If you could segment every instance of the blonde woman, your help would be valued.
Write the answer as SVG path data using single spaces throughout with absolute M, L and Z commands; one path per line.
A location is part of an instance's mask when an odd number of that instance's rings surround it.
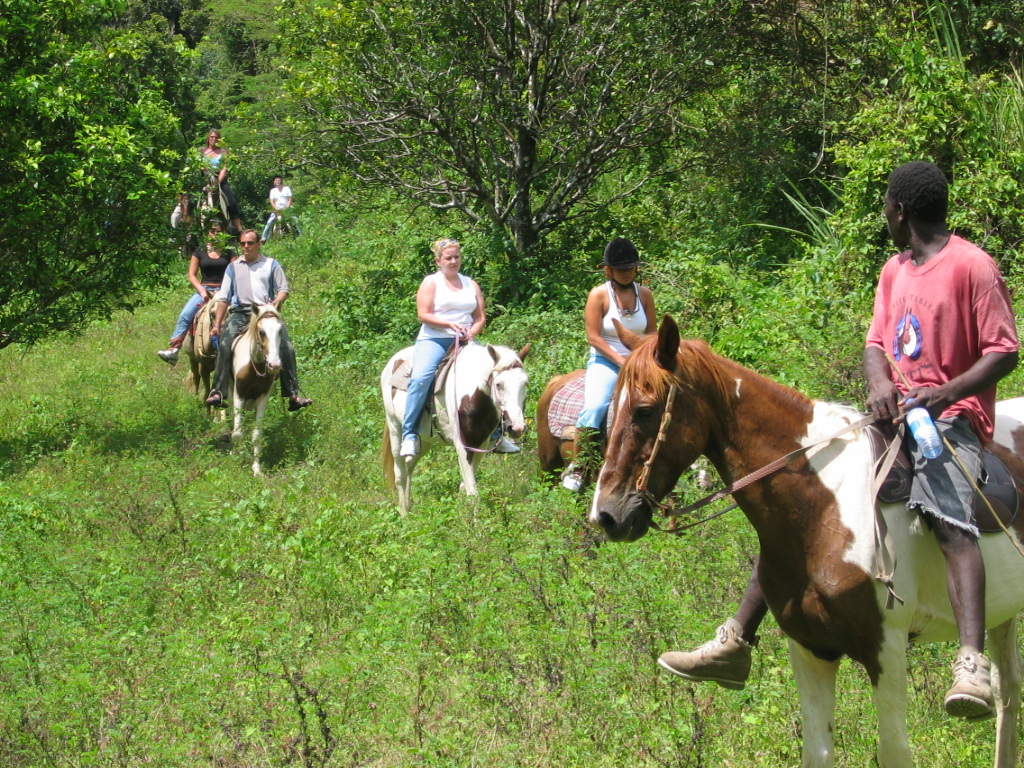
M 459 272 L 462 260 L 459 241 L 452 239 L 441 239 L 432 244 L 431 249 L 435 256 L 436 272 L 424 278 L 417 292 L 417 312 L 421 327 L 414 346 L 411 377 L 407 395 L 399 455 L 405 457 L 417 456 L 420 450 L 418 429 L 437 369 L 446 353 L 456 340 L 470 341 L 481 332 L 485 324 L 485 307 L 481 290 L 475 281 Z M 520 449 L 502 436 L 496 448 L 496 452 L 515 452 Z

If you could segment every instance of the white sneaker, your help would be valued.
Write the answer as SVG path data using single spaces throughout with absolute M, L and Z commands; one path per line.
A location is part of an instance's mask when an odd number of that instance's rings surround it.
M 399 456 L 404 457 L 412 457 L 418 455 L 420 448 L 420 444 L 418 436 L 414 436 L 403 439 L 399 451 Z
M 161 350 L 157 352 L 158 356 L 167 363 L 174 365 L 177 361 L 179 354 L 179 350 L 175 348 L 171 349 Z
M 577 493 L 581 491 L 583 486 L 583 471 L 570 465 L 562 478 L 561 484 L 564 488 Z
M 508 454 L 517 453 L 522 449 L 506 436 L 502 435 L 495 444 L 494 451 L 496 453 Z

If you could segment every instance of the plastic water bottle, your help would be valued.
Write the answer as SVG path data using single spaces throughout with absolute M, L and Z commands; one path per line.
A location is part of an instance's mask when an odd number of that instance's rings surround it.
M 916 407 L 910 409 L 906 414 L 905 419 L 914 437 L 924 456 L 928 459 L 935 459 L 942 454 L 943 448 L 940 435 L 928 411 L 923 407 Z
M 211 337 L 211 344 L 214 350 L 219 350 L 219 338 L 216 334 Z

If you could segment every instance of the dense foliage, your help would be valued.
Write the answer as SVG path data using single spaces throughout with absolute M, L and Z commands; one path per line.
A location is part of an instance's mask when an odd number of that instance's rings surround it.
M 166 229 L 158 225 L 170 208 L 169 172 L 178 165 L 177 125 L 168 96 L 175 91 L 185 52 L 172 42 L 153 35 L 147 26 L 121 27 L 115 24 L 123 5 L 115 0 L 81 4 L 56 0 L 4 0 L 0 5 L 3 54 L 0 58 L 0 151 L 4 156 L 0 185 L 4 214 L 0 219 L 0 249 L 5 265 L 0 281 L 0 346 L 34 341 L 58 330 L 78 328 L 115 307 L 127 306 L 132 290 L 155 279 L 168 249 Z

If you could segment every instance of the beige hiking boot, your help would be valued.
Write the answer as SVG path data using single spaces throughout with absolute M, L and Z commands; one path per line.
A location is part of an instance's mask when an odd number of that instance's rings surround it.
M 710 681 L 732 690 L 739 690 L 743 689 L 751 668 L 751 646 L 739 636 L 743 628 L 735 619 L 731 618 L 716 630 L 716 638 L 690 652 L 682 652 L 672 651 L 664 653 L 658 660 L 659 665 L 672 673 L 692 681 Z
M 990 664 L 987 658 L 974 647 L 966 646 L 960 648 L 957 657 L 953 663 L 954 682 L 945 699 L 945 708 L 950 717 L 960 717 L 972 721 L 983 720 L 994 716 L 994 700 L 990 680 Z

